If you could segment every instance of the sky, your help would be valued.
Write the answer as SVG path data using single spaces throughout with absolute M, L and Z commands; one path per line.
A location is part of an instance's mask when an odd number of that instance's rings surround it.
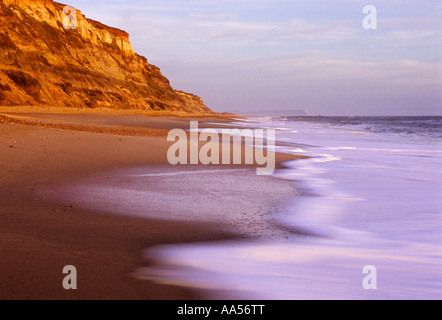
M 148 62 L 159 67 L 175 89 L 193 93 L 201 97 L 207 106 L 216 112 L 235 112 L 243 114 L 258 111 L 270 112 L 276 110 L 306 110 L 312 115 L 442 115 L 442 0 L 385 0 L 381 1 L 355 0 L 171 0 L 65 0 L 64 2 L 82 11 L 87 17 L 128 32 L 135 51 L 147 58 Z M 376 29 L 367 29 L 367 22 L 374 28 L 373 11 L 363 13 L 363 8 L 371 4 L 376 10 Z

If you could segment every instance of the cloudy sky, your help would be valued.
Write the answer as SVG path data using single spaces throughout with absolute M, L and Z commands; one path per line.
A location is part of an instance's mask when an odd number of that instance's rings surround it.
M 339 0 L 158 0 L 66 0 L 65 2 L 79 9 L 88 17 L 127 31 L 135 51 L 146 57 L 150 63 L 158 66 L 175 89 L 191 92 L 202 97 L 207 106 L 218 112 L 230 111 L 239 112 L 304 109 L 313 115 L 442 115 L 442 2 L 438 0 L 385 0 L 381 1 Z M 377 13 L 377 29 L 365 30 L 363 8 L 367 5 L 375 6 Z

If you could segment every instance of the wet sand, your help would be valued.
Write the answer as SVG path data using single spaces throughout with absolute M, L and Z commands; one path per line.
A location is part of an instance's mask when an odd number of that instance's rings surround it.
M 14 109 L 2 107 L 0 112 L 3 116 L 0 126 L 0 251 L 0 299 L 204 299 L 198 293 L 186 288 L 157 284 L 136 279 L 131 275 L 138 267 L 148 265 L 149 261 L 144 260 L 141 253 L 145 248 L 163 244 L 198 242 L 251 236 L 227 223 L 221 223 L 217 220 L 197 219 L 161 219 L 153 214 L 142 215 L 128 214 L 124 208 L 130 208 L 139 203 L 127 201 L 123 198 L 110 206 L 105 197 L 99 197 L 100 190 L 94 188 L 96 200 L 93 206 L 81 201 L 66 186 L 91 181 L 97 185 L 106 186 L 113 183 L 122 188 L 121 181 L 109 182 L 109 173 L 136 168 L 163 172 L 178 170 L 167 163 L 166 154 L 171 143 L 166 141 L 165 132 L 173 128 L 188 128 L 190 118 L 162 117 L 148 117 L 144 114 L 102 111 L 79 112 L 74 110 Z M 177 216 L 177 212 L 185 211 L 181 199 L 198 199 L 204 203 L 204 191 L 211 190 L 210 206 L 200 208 L 199 217 L 204 217 L 204 209 L 213 213 L 214 208 L 222 213 L 224 207 L 227 216 L 245 212 L 249 215 L 268 213 L 275 204 L 275 196 L 279 194 L 282 198 L 295 192 L 290 184 L 267 177 L 257 177 L 253 166 L 242 166 L 240 173 L 222 172 L 225 168 L 239 169 L 232 166 L 217 166 L 222 171 L 205 173 L 204 184 L 194 184 L 191 190 L 186 190 L 187 180 L 174 179 L 168 182 L 160 178 L 149 186 L 153 189 L 162 181 L 162 194 L 172 200 L 163 208 L 165 216 Z M 78 290 L 64 290 L 62 268 L 67 265 L 74 265 L 78 272 Z M 229 185 L 240 185 L 250 190 L 247 194 L 229 191 Z M 158 211 L 158 203 L 145 201 L 145 212 Z M 197 120 L 212 122 L 216 121 L 220 126 L 230 119 L 213 117 Z M 192 195 L 188 198 L 176 197 L 184 190 Z M 277 155 L 277 162 L 288 160 L 287 155 Z M 193 170 L 208 169 L 203 166 L 193 166 Z M 239 205 L 233 206 L 225 205 L 232 201 Z M 270 188 L 263 187 L 267 182 Z M 252 186 L 261 186 L 254 190 Z M 221 190 L 217 196 L 217 187 Z

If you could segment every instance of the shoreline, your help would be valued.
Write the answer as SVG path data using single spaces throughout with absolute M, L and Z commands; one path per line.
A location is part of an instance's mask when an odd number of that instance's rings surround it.
M 246 237 L 239 232 L 216 222 L 199 221 L 178 221 L 110 214 L 96 208 L 92 210 L 74 203 L 62 206 L 43 191 L 49 185 L 64 184 L 93 173 L 131 167 L 159 167 L 165 164 L 168 144 L 163 135 L 148 134 L 136 135 L 130 131 L 144 126 L 153 132 L 188 126 L 188 118 L 157 117 L 151 118 L 138 115 L 116 114 L 94 111 L 72 121 L 67 119 L 79 110 L 70 110 L 65 113 L 47 113 L 39 111 L 40 115 L 33 115 L 32 121 L 74 125 L 80 121 L 91 130 L 80 130 L 25 124 L 0 124 L 0 149 L 3 155 L 0 164 L 3 176 L 0 182 L 0 228 L 1 232 L 0 251 L 2 258 L 0 265 L 1 299 L 147 299 L 151 300 L 184 299 L 202 299 L 199 294 L 190 289 L 173 286 L 159 285 L 152 282 L 137 280 L 130 275 L 138 267 L 147 265 L 141 253 L 145 248 L 165 244 L 212 241 Z M 62 287 L 62 268 L 66 265 L 75 265 L 78 269 L 79 290 L 66 291 Z M 286 161 L 288 155 L 277 155 L 277 164 Z M 97 130 L 106 126 L 111 127 L 115 134 Z M 104 121 L 94 127 L 90 124 L 97 120 L 97 114 Z M 253 196 L 263 201 L 271 200 L 263 194 Z M 246 180 L 256 177 L 251 167 Z M 203 121 L 217 122 L 217 118 L 199 118 Z M 257 210 L 252 202 L 247 204 L 249 211 Z M 13 119 L 17 114 L 11 116 L 1 107 L 0 112 Z M 181 210 L 179 202 L 169 210 Z M 218 120 L 221 126 L 224 121 L 230 122 L 229 118 Z M 219 166 L 220 170 L 235 166 Z M 232 182 L 239 181 L 231 174 Z M 286 182 L 273 180 L 278 185 Z M 83 122 L 86 117 L 91 123 Z M 221 203 L 226 200 L 219 197 Z

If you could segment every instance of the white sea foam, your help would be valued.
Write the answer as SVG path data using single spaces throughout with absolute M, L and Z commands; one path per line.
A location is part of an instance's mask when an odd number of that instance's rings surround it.
M 205 289 L 227 290 L 230 297 L 272 299 L 442 299 L 442 168 L 440 132 L 424 131 L 420 125 L 415 129 L 406 127 L 417 121 L 407 119 L 386 121 L 380 119 L 371 124 L 368 118 L 355 123 L 356 119 L 334 119 L 329 123 L 324 119 L 308 121 L 268 117 L 259 119 L 254 118 L 246 123 L 251 126 L 282 128 L 276 132 L 279 141 L 290 141 L 302 145 L 303 154 L 312 158 L 285 163 L 289 167 L 276 173 L 275 177 L 292 180 L 303 190 L 304 197 L 289 200 L 276 219 L 288 227 L 306 231 L 314 236 L 286 240 L 229 242 L 158 247 L 145 253 L 151 258 L 156 258 L 159 263 L 156 267 L 138 270 L 135 276 Z M 379 278 L 378 290 L 366 290 L 362 287 L 363 269 L 367 264 L 376 266 Z M 278 152 L 299 153 L 295 147 L 278 147 Z M 440 120 L 430 122 L 434 126 Z

